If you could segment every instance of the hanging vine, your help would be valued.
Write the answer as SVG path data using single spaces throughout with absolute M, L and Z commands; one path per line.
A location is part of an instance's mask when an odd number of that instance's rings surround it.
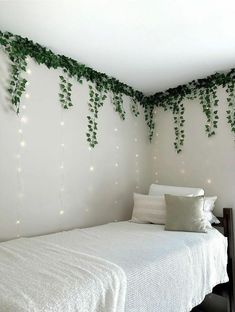
M 126 113 L 123 106 L 123 99 L 122 94 L 114 93 L 112 98 L 112 102 L 114 107 L 115 112 L 117 112 L 122 120 L 125 120 L 125 117 Z
M 154 106 L 153 104 L 149 104 L 144 106 L 144 115 L 145 119 L 148 129 L 148 136 L 151 143 L 153 136 L 155 127 L 154 116 Z
M 228 95 L 227 99 L 228 105 L 228 110 L 226 111 L 227 115 L 227 119 L 229 126 L 230 124 L 231 130 L 235 135 L 235 80 L 233 80 L 228 83 L 226 91 L 227 91 Z
M 23 58 L 17 57 L 19 58 L 14 58 L 14 60 L 11 65 L 10 74 L 10 78 L 8 91 L 10 96 L 10 100 L 13 105 L 14 106 L 17 113 L 18 115 L 20 111 L 20 103 L 21 97 L 26 88 L 27 79 L 23 78 L 23 73 L 26 69 L 27 64 L 25 58 Z
M 184 114 L 185 110 L 184 105 L 182 102 L 182 98 L 180 96 L 179 98 L 174 105 L 172 110 L 173 114 L 174 126 L 175 138 L 174 145 L 175 149 L 179 154 L 182 150 L 182 147 L 184 143 L 185 134 L 184 129 L 184 122 L 185 124 Z
M 135 117 L 138 117 L 140 114 L 138 104 L 136 100 L 134 99 L 132 99 L 131 106 L 131 111 Z
M 97 123 L 99 110 L 102 107 L 107 96 L 106 94 L 102 94 L 102 91 L 98 86 L 96 90 L 93 85 L 89 85 L 89 99 L 88 106 L 90 113 L 89 117 L 88 115 L 87 117 L 88 121 L 88 130 L 86 134 L 90 147 L 94 148 L 96 144 L 98 144 L 97 135 L 98 125 L 98 121 Z
M 200 103 L 206 116 L 207 122 L 205 126 L 205 130 L 209 138 L 210 137 L 216 134 L 216 129 L 218 126 L 218 118 L 219 120 L 218 111 L 218 103 L 219 101 L 216 93 L 217 89 L 214 85 L 212 88 L 202 88 L 199 92 L 199 97 Z
M 59 99 L 61 104 L 64 109 L 68 109 L 69 107 L 73 106 L 71 98 L 72 84 L 61 75 L 60 77 L 59 75 L 60 81 L 60 85 L 59 83 L 60 88 Z

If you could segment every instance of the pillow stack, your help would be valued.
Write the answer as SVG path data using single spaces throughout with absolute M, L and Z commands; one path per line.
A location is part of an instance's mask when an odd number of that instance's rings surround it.
M 219 223 L 218 219 L 213 214 L 214 205 L 217 198 L 216 196 L 210 197 L 204 197 L 204 191 L 201 189 L 177 187 L 152 184 L 150 188 L 149 195 L 134 194 L 134 205 L 132 217 L 130 221 L 138 223 L 151 223 L 165 225 L 165 230 L 201 232 L 206 232 L 208 228 L 211 228 L 211 223 Z

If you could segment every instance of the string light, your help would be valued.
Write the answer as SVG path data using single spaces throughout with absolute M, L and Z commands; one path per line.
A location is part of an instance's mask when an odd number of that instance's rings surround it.
M 26 116 L 22 116 L 21 119 L 22 124 L 23 123 L 27 123 L 28 122 L 28 118 Z
M 207 183 L 210 184 L 212 183 L 212 180 L 211 179 L 207 179 Z
M 115 181 L 115 185 L 118 185 L 119 184 L 118 181 Z
M 32 69 L 27 69 L 26 71 L 29 76 L 32 72 L 31 71 L 31 70 Z
M 119 165 L 116 161 L 115 166 L 116 167 L 120 166 Z
M 17 231 L 16 238 L 20 237 L 20 222 L 21 224 L 20 218 L 21 220 L 20 213 L 22 208 L 24 196 L 24 185 L 22 175 L 22 167 L 21 163 L 22 153 L 22 148 L 26 146 L 26 143 L 24 139 L 24 129 L 25 123 L 26 125 L 28 121 L 28 117 L 26 115 L 22 115 L 20 119 L 19 120 L 19 126 L 18 130 L 19 138 L 19 144 L 17 149 L 18 149 L 16 154 L 17 164 L 17 189 L 18 193 L 17 195 L 18 199 L 16 209 L 17 209 L 16 213 L 17 217 L 16 216 L 17 221 L 16 222 L 17 227 Z M 30 94 L 26 92 L 25 97 L 26 99 L 30 98 Z M 26 105 L 24 104 L 20 107 L 24 110 L 26 110 Z M 27 73 L 30 74 L 31 70 L 27 69 Z M 27 86 L 29 85 L 27 82 Z
M 25 141 L 21 141 L 20 144 L 21 147 L 25 147 L 26 146 L 26 142 Z
M 119 146 L 117 144 L 116 149 L 119 150 Z
M 94 166 L 90 166 L 90 168 L 89 168 L 91 172 L 94 171 Z
M 63 119 L 63 115 L 64 111 L 62 107 L 61 107 L 60 128 L 61 139 L 60 144 L 61 149 L 60 160 L 60 186 L 59 191 L 60 205 L 60 209 L 59 213 L 62 217 L 64 215 L 65 211 L 65 202 L 64 198 L 65 190 L 65 183 L 64 158 L 64 153 L 65 151 L 64 146 L 65 148 L 64 139 L 64 135 L 63 130 L 64 132 L 64 127 L 65 123 Z
M 135 185 L 136 183 L 135 189 L 138 190 L 139 190 L 140 179 L 139 174 L 139 164 L 138 160 L 139 156 L 139 152 L 137 144 L 135 144 L 135 156 L 134 157 L 136 158 L 135 165 Z M 137 135 L 138 131 L 137 133 L 138 128 L 137 130 L 138 124 L 136 120 L 135 125 L 135 132 Z M 138 138 L 136 137 L 135 136 L 134 141 L 136 143 L 138 142 Z
M 114 128 L 114 131 L 117 132 L 118 130 L 118 128 Z

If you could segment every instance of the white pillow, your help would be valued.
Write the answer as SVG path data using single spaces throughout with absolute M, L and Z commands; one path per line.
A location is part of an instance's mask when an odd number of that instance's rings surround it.
M 160 196 L 152 195 L 147 195 L 134 193 L 134 205 L 133 209 L 132 218 L 130 221 L 137 223 L 144 223 L 165 224 L 166 218 L 166 206 L 165 197 L 161 195 Z M 219 220 L 214 216 L 212 212 L 214 208 L 214 204 L 218 196 L 213 196 L 211 197 L 204 197 L 204 205 L 203 209 L 205 218 L 207 222 L 207 227 L 210 228 L 212 223 L 219 223 Z M 192 194 L 187 195 L 192 197 Z
M 164 196 L 164 194 L 169 194 L 173 195 L 186 196 L 190 195 L 193 196 L 197 196 L 204 195 L 204 190 L 200 188 L 182 187 L 174 186 L 162 185 L 156 184 L 152 184 L 150 187 L 149 191 L 149 195 L 160 195 Z
M 205 197 L 204 200 L 204 209 L 203 207 L 205 217 L 211 224 L 214 223 L 219 224 L 217 223 L 221 223 L 220 222 L 212 212 L 215 206 L 215 201 L 217 200 L 217 196 L 213 196 L 209 197 Z
M 153 196 L 134 193 L 134 206 L 132 215 L 132 219 L 130 221 L 138 223 L 148 223 L 161 224 L 165 224 L 166 216 L 166 205 L 164 196 Z

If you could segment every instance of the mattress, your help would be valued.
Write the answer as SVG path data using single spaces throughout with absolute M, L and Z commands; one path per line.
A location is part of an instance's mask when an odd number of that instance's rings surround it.
M 55 312 L 70 311 L 86 311 L 78 307 L 79 299 L 71 305 L 71 309 L 64 310 L 57 300 L 68 301 L 66 297 L 69 293 L 69 288 L 64 292 L 63 281 L 58 278 L 57 274 L 63 274 L 63 262 L 66 270 L 67 258 L 73 256 L 70 262 L 70 274 L 74 274 L 78 267 L 75 262 L 80 259 L 84 260 L 84 266 L 97 259 L 98 262 L 91 265 L 94 269 L 92 276 L 109 279 L 105 286 L 112 288 L 111 304 L 95 305 L 93 310 L 98 312 L 121 311 L 124 299 L 125 312 L 188 312 L 202 301 L 206 294 L 210 293 L 215 285 L 229 281 L 226 270 L 227 260 L 227 239 L 215 229 L 211 229 L 206 233 L 176 232 L 164 231 L 164 226 L 151 224 L 139 224 L 128 222 L 116 222 L 94 227 L 63 232 L 39 237 L 17 240 L 0 244 L 0 271 L 1 277 L 0 294 L 0 311 L 16 312 L 21 311 L 51 311 Z M 56 305 L 50 304 L 47 308 L 46 300 L 51 302 L 51 298 L 43 290 L 43 282 L 33 285 L 37 289 L 37 293 L 27 293 L 27 275 L 20 267 L 20 257 L 33 258 L 33 265 L 39 268 L 34 270 L 35 280 L 43 281 L 40 266 L 44 258 L 49 258 L 48 262 L 52 267 L 51 281 L 46 280 L 53 285 L 56 279 L 56 289 L 57 301 Z M 11 308 L 19 296 L 23 296 L 26 307 L 27 300 L 34 303 L 32 310 Z M 53 266 L 54 260 L 50 262 L 50 257 L 54 257 L 54 253 L 58 253 L 62 260 L 60 264 L 59 273 Z M 73 282 L 67 286 L 75 290 L 76 298 L 83 298 L 84 293 L 80 288 L 76 289 Z M 9 265 L 14 267 L 14 284 L 9 277 Z M 44 252 L 38 255 L 36 249 L 44 248 L 47 246 L 48 253 Z M 16 255 L 11 256 L 11 250 L 19 254 L 18 260 Z M 101 266 L 107 270 L 97 271 L 97 266 Z M 31 247 L 30 252 L 25 249 L 28 243 Z M 37 302 L 44 302 L 39 310 Z M 5 310 L 1 309 L 3 304 L 9 308 Z M 90 283 L 85 286 L 91 289 Z M 107 297 L 107 291 L 102 296 Z M 19 250 L 24 250 L 23 255 Z M 99 288 L 96 295 L 99 296 Z M 44 297 L 40 298 L 42 292 Z M 36 255 L 34 259 L 34 250 Z M 75 281 L 77 277 L 75 273 Z

